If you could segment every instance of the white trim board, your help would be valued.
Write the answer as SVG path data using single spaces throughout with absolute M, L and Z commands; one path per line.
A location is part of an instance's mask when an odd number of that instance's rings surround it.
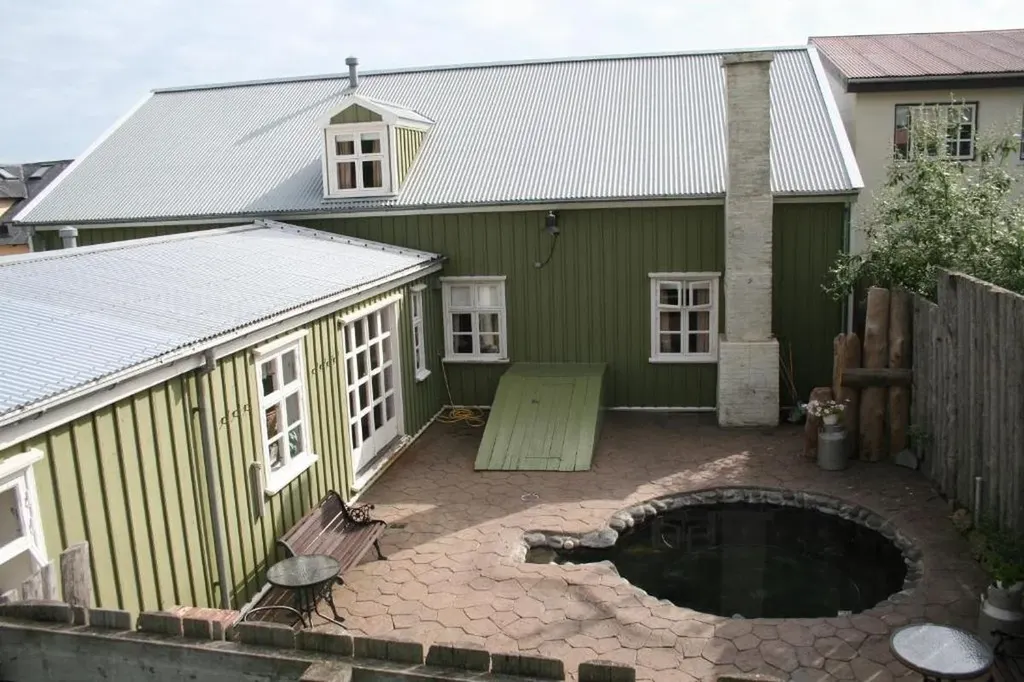
M 203 366 L 203 354 L 209 349 L 215 361 L 331 314 L 441 270 L 443 263 L 432 261 L 367 286 L 351 290 L 338 298 L 304 307 L 227 337 L 189 347 L 171 356 L 155 360 L 88 384 L 74 391 L 33 406 L 0 421 L 0 451 L 146 389 Z
M 508 212 L 542 212 L 564 210 L 585 210 L 607 208 L 627 208 L 693 206 L 724 206 L 724 194 L 709 197 L 651 200 L 608 200 L 554 201 L 546 202 L 414 207 L 396 209 L 351 211 L 289 211 L 265 212 L 258 214 L 239 214 L 232 216 L 206 216 L 144 219 L 107 222 L 85 222 L 29 224 L 41 231 L 57 231 L 66 224 L 72 224 L 79 229 L 102 229 L 132 227 L 165 227 L 213 224 L 238 224 L 269 217 L 276 220 L 308 220 L 373 217 Z M 824 198 L 838 196 L 833 193 L 820 195 Z M 330 201 L 346 201 L 335 199 Z
M 810 44 L 807 51 L 829 119 L 834 132 L 836 141 L 843 159 L 850 185 L 858 189 L 864 189 L 864 184 L 857 160 L 836 102 L 828 81 L 828 77 L 822 64 L 816 47 Z
M 38 194 L 23 207 L 12 217 L 11 221 L 17 221 L 21 216 L 26 214 L 30 211 L 62 182 L 102 144 L 111 136 L 151 99 L 154 93 L 149 92 L 133 106 L 109 128 L 104 132 L 80 155 Z M 57 225 L 53 229 L 60 229 L 64 225 Z

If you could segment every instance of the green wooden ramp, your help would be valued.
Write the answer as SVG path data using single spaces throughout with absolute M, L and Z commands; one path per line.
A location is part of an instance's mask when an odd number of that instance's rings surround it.
M 529 470 L 576 471 L 589 470 L 600 426 L 604 394 L 605 364 L 553 364 L 515 363 L 502 375 L 479 448 L 475 464 L 475 470 Z

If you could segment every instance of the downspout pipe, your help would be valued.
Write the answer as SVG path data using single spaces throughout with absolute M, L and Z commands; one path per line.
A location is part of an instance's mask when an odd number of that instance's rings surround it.
M 195 409 L 199 417 L 201 450 L 206 478 L 208 501 L 210 510 L 213 535 L 214 549 L 220 596 L 220 609 L 231 609 L 229 578 L 226 563 L 226 553 L 223 529 L 221 501 L 217 492 L 220 488 L 219 476 L 212 444 L 211 416 L 205 382 L 217 364 L 211 349 L 204 352 L 204 365 L 195 372 L 198 405 Z

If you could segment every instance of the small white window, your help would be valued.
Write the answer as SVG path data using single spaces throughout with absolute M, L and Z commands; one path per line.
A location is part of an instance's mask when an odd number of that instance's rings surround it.
M 327 196 L 369 195 L 387 193 L 390 183 L 387 127 L 382 125 L 360 126 L 345 125 L 326 127 L 326 162 Z
M 32 465 L 44 456 L 39 450 L 31 450 L 0 461 L 0 594 L 19 588 L 23 582 L 49 563 L 46 552 L 39 514 L 39 507 Z
M 443 290 L 446 359 L 450 361 L 485 362 L 498 362 L 507 360 L 507 339 L 504 277 L 452 277 L 442 278 Z
M 412 327 L 412 335 L 415 379 L 422 382 L 431 374 L 426 365 L 426 358 L 424 328 L 423 291 L 426 285 L 417 285 L 412 288 L 410 300 Z
M 657 273 L 651 275 L 651 362 L 717 362 L 718 294 L 718 273 Z
M 256 349 L 256 369 L 260 395 L 260 419 L 263 441 L 266 493 L 271 494 L 279 491 L 316 461 L 310 438 L 302 338 L 301 333 Z

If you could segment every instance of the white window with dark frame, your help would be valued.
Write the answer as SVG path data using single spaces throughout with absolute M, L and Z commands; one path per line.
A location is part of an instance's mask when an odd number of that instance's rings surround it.
M 966 103 L 934 104 L 900 104 L 895 106 L 894 147 L 895 153 L 902 158 L 909 158 L 922 149 L 929 155 L 934 156 L 939 155 L 940 145 L 944 144 L 946 156 L 960 160 L 972 160 L 975 155 L 975 137 L 977 129 L 977 103 Z M 937 139 L 918 145 L 913 144 L 913 129 L 918 123 L 936 127 Z
M 717 362 L 718 330 L 718 295 L 719 273 L 652 273 L 650 277 L 651 285 L 651 362 Z
M 39 511 L 39 504 L 33 470 L 33 465 L 44 457 L 40 450 L 30 450 L 0 461 L 0 595 L 19 587 L 49 562 L 46 552 Z
M 427 288 L 422 284 L 411 287 L 410 304 L 414 365 L 414 376 L 416 381 L 424 381 L 432 372 L 427 368 L 424 329 L 423 291 Z
M 265 488 L 267 495 L 279 492 L 317 460 L 310 440 L 309 415 L 303 353 L 303 331 L 272 342 L 254 351 L 259 394 L 260 415 L 265 473 Z
M 326 141 L 326 196 L 346 197 L 366 195 L 385 194 L 390 192 L 390 176 L 387 126 L 381 124 L 349 125 L 330 126 L 325 129 Z
M 505 293 L 505 277 L 442 277 L 445 336 L 445 361 L 468 362 L 503 362 L 507 360 L 507 339 Z

